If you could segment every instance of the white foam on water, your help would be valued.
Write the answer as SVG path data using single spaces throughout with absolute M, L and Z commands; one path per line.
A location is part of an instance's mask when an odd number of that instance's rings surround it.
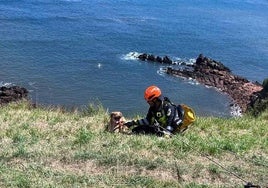
M 195 58 L 191 58 L 190 60 L 189 58 L 189 65 L 193 65 L 196 61 L 196 59 Z
M 158 75 L 162 76 L 166 75 L 166 67 L 160 67 L 160 68 L 157 72 Z
M 201 84 L 194 79 L 190 77 L 189 79 L 188 77 L 188 82 L 192 85 L 197 85 Z
M 1 81 L 0 83 L 0 87 L 8 87 L 13 85 L 13 83 L 5 83 Z
M 134 52 L 129 52 L 128 54 L 122 55 L 121 59 L 124 60 L 137 60 L 139 55 L 142 53 Z
M 183 65 L 181 64 L 189 65 L 193 65 L 196 61 L 196 59 L 194 58 L 186 59 L 188 58 L 183 58 L 175 57 L 174 59 L 174 63 L 172 64 L 179 65 Z
M 216 88 L 212 86 L 204 85 L 206 88 L 210 89 L 211 88 L 215 88 L 216 90 Z
M 184 65 L 193 65 L 196 61 L 196 59 L 194 58 L 186 59 L 188 58 L 173 57 L 172 59 L 173 63 L 171 64 L 175 65 L 179 65 L 177 66 Z M 135 52 L 130 52 L 126 54 L 121 56 L 121 59 L 124 60 L 137 60 L 139 55 L 143 54 L 138 52 L 133 51 Z
M 201 84 L 194 79 L 190 77 L 188 78 L 183 77 L 175 75 L 172 77 L 176 77 L 181 79 L 186 80 L 186 82 L 192 85 L 198 85 Z M 167 75 L 166 70 L 167 72 L 167 68 L 166 66 L 162 66 L 162 68 L 161 66 L 157 72 L 157 74 L 161 76 L 165 76 Z

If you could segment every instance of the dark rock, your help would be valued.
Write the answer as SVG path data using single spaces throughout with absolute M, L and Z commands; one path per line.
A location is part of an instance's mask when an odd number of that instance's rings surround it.
M 168 56 L 164 56 L 163 61 L 163 63 L 168 64 L 172 64 L 172 61 Z
M 11 102 L 20 100 L 24 98 L 27 98 L 28 94 L 28 90 L 22 87 L 16 86 L 7 87 L 3 86 L 1 87 L 0 88 L 0 104 L 4 104 L 9 103 Z
M 156 61 L 156 60 L 155 56 L 150 54 L 150 55 L 147 56 L 147 60 L 150 61 Z
M 157 56 L 155 60 L 156 60 L 156 62 L 162 63 L 163 61 L 163 59 L 161 57 Z
M 147 60 L 148 55 L 144 53 L 140 55 L 139 54 L 138 59 L 139 59 L 143 61 Z
M 203 69 L 204 68 L 208 69 L 209 68 L 216 70 L 222 71 L 231 72 L 229 68 L 223 65 L 222 63 L 215 61 L 203 56 L 201 53 L 196 60 L 195 66 L 197 70 L 201 68 Z
M 143 61 L 147 60 L 147 61 L 151 62 L 155 62 L 167 64 L 171 64 L 174 62 L 167 56 L 165 56 L 162 58 L 158 56 L 155 57 L 153 54 L 148 54 L 144 53 L 140 55 L 139 54 L 138 59 L 139 59 Z

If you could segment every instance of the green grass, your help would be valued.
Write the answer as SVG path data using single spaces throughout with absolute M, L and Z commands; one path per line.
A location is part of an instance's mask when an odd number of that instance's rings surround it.
M 144 136 L 106 133 L 105 127 L 109 119 L 109 112 L 99 104 L 90 104 L 81 111 L 69 112 L 61 108 L 33 108 L 26 102 L 19 102 L 0 107 L 0 187 L 185 187 L 189 188 L 194 187 L 242 187 L 248 181 L 264 187 L 268 185 L 268 111 L 264 112 L 257 118 L 246 116 L 239 118 L 232 118 L 198 117 L 197 121 L 182 135 L 176 135 L 169 139 L 152 136 Z

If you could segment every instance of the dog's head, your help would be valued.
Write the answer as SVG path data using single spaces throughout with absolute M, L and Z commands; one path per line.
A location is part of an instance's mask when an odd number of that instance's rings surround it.
M 122 119 L 123 116 L 121 112 L 111 112 L 110 117 L 110 121 L 116 124 L 117 124 L 121 123 L 119 122 L 123 120 Z
M 122 114 L 121 112 L 111 112 L 110 117 L 110 122 L 108 126 L 108 131 L 113 132 L 120 132 L 124 131 L 125 127 L 124 125 L 125 121 L 125 119 Z

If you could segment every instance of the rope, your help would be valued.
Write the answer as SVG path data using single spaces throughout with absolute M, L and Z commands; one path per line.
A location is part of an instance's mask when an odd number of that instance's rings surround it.
M 218 162 L 214 160 L 207 155 L 206 155 L 203 153 L 197 150 L 195 150 L 196 152 L 202 156 L 207 158 L 207 159 L 211 161 L 226 171 L 230 174 L 231 174 L 245 183 L 249 183 L 247 181 L 239 176 L 233 172 L 229 170 L 222 165 Z M 182 139 L 181 141 L 193 150 L 196 149 L 194 148 L 190 145 L 184 141 Z
M 228 152 L 233 155 L 237 158 L 242 160 L 247 161 L 253 164 L 255 163 L 264 167 L 268 167 L 268 165 L 261 163 L 255 160 L 250 159 L 243 157 L 242 157 L 238 155 L 234 152 L 229 150 L 225 150 L 221 148 L 218 148 L 219 150 Z M 208 143 L 206 139 L 202 139 L 204 142 Z
M 197 150 L 194 150 L 196 148 L 194 148 L 189 144 L 184 141 L 185 140 L 180 139 L 184 144 L 191 148 L 191 149 L 195 151 L 200 155 L 207 158 L 209 160 L 217 165 L 223 169 L 230 174 L 234 176 L 245 183 L 246 183 L 245 187 L 256 187 L 260 188 L 260 186 L 258 185 L 254 185 L 251 183 L 242 178 L 238 175 L 224 167 L 223 165 L 218 162 L 214 160 L 208 156 Z M 169 132 L 168 130 L 159 125 L 159 123 L 157 123 L 154 125 L 158 128 L 163 130 L 163 132 L 167 131 Z M 175 135 L 172 133 L 170 133 L 171 136 Z

